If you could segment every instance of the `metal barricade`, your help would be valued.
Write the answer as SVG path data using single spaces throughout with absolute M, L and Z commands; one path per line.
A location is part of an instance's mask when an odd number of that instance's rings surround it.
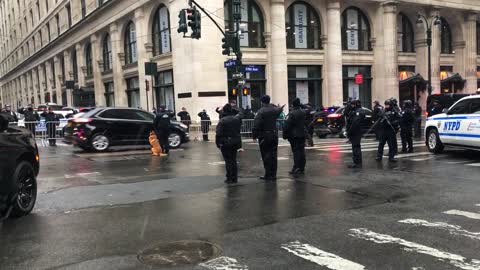
M 12 122 L 8 125 L 12 126 L 24 128 L 30 131 L 37 142 L 40 146 L 54 145 L 56 140 L 61 140 L 63 137 L 63 128 L 67 121 L 65 120 L 63 121 L 47 122 L 43 119 L 38 121 Z

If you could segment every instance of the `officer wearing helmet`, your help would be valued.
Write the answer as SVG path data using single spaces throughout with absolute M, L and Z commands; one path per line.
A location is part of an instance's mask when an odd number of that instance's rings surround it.
M 350 104 L 350 109 L 347 118 L 347 122 L 346 127 L 347 135 L 352 145 L 352 155 L 353 163 L 347 167 L 351 168 L 361 168 L 362 166 L 361 137 L 362 139 L 362 123 L 365 118 L 365 114 L 362 108 L 360 100 L 352 100 Z
M 397 131 L 400 118 L 400 115 L 394 107 L 394 103 L 391 99 L 384 101 L 384 112 L 381 117 L 379 121 L 380 134 L 380 140 L 378 148 L 376 160 L 381 162 L 383 155 L 384 147 L 387 142 L 389 149 L 389 162 L 396 162 L 395 156 L 396 152 L 394 149 L 396 149 L 396 131 Z
M 408 153 L 413 153 L 413 134 L 412 130 L 415 119 L 413 111 L 413 103 L 409 100 L 405 100 L 403 104 L 403 110 L 401 114 L 400 124 L 401 132 L 400 131 L 402 146 L 402 153 L 407 153 L 407 145 L 408 147 Z

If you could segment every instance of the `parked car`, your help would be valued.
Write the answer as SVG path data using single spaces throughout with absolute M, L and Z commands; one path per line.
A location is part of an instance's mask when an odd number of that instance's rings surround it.
M 432 116 L 431 113 L 431 109 L 434 107 L 433 102 L 437 101 L 442 109 L 447 109 L 449 108 L 455 103 L 461 99 L 465 97 L 470 96 L 470 94 L 433 94 L 427 98 L 427 110 L 426 112 L 428 117 Z
M 153 127 L 154 114 L 139 109 L 111 107 L 105 107 L 103 108 L 96 108 L 68 121 L 67 125 L 64 129 L 64 139 L 66 143 L 74 144 L 85 150 L 91 150 L 101 152 L 108 150 L 109 146 L 124 145 L 145 145 L 149 144 L 149 134 Z M 171 149 L 179 148 L 181 144 L 187 142 L 189 139 L 188 127 L 181 123 L 172 120 L 169 141 Z
M 338 136 L 342 138 L 346 137 L 346 132 L 345 128 L 346 122 L 345 123 L 346 118 L 344 114 L 345 107 L 340 107 L 333 113 L 326 115 L 327 124 L 319 127 L 316 129 L 317 134 L 327 134 Z M 372 111 L 367 108 L 361 108 L 365 114 L 365 119 L 362 125 L 362 129 L 365 134 L 373 125 L 372 115 Z
M 322 109 L 324 110 L 319 110 L 315 112 L 314 113 L 313 119 L 314 123 L 313 122 L 314 133 L 320 138 L 326 138 L 329 133 L 330 135 L 330 131 L 328 131 L 328 120 L 327 116 L 333 113 L 339 109 L 341 107 L 329 107 L 327 108 Z
M 9 126 L 4 118 L 0 115 L 0 220 L 10 216 L 15 217 L 23 216 L 28 214 L 33 210 L 37 196 L 37 184 L 36 180 L 39 170 L 39 157 L 37 145 L 30 132 L 25 129 L 14 126 Z
M 426 138 L 426 145 L 429 151 L 437 154 L 442 152 L 445 146 L 473 150 L 480 150 L 480 95 L 474 95 L 472 96 L 468 96 L 461 99 L 443 113 L 427 118 L 425 130 Z

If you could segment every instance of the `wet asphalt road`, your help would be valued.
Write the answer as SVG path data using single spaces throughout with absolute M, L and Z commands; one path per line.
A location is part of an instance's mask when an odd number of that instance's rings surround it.
M 37 206 L 31 215 L 17 220 L 8 220 L 0 225 L 0 269 L 164 269 L 143 264 L 137 258 L 138 252 L 161 243 L 183 240 L 205 240 L 216 244 L 222 250 L 219 258 L 202 263 L 168 269 L 396 269 L 480 269 L 480 154 L 455 150 L 436 156 L 430 155 L 420 141 L 412 155 L 400 155 L 398 164 L 375 163 L 375 142 L 368 140 L 363 143 L 365 163 L 363 169 L 352 170 L 345 168 L 351 158 L 350 149 L 343 139 L 318 140 L 315 148 L 307 150 L 307 168 L 305 176 L 294 179 L 287 174 L 292 165 L 292 155 L 284 140 L 279 149 L 279 180 L 275 183 L 265 183 L 255 178 L 263 173 L 257 145 L 244 140 L 245 151 L 239 154 L 240 184 L 232 186 L 224 186 L 224 166 L 213 142 L 191 142 L 167 158 L 151 157 L 146 150 L 113 151 L 105 154 L 84 153 L 65 145 L 41 149 L 41 168 Z

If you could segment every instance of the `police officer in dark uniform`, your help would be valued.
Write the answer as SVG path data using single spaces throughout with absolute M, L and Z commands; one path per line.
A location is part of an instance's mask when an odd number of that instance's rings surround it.
M 413 102 L 409 100 L 405 100 L 403 105 L 403 110 L 401 113 L 400 125 L 401 131 L 400 131 L 402 146 L 402 153 L 407 153 L 407 145 L 408 147 L 408 153 L 413 153 L 413 131 L 412 133 L 413 125 L 415 120 L 413 112 L 412 103 Z
M 361 137 L 362 139 L 362 123 L 365 118 L 365 114 L 362 108 L 360 100 L 352 100 L 351 103 L 348 117 L 347 118 L 347 123 L 346 127 L 347 135 L 352 145 L 353 163 L 347 167 L 351 168 L 361 168 L 362 166 Z
M 306 163 L 305 150 L 305 133 L 306 133 L 304 124 L 306 117 L 306 112 L 301 108 L 301 104 L 300 99 L 296 98 L 293 102 L 293 108 L 288 115 L 283 128 L 283 138 L 288 140 L 290 144 L 293 153 L 294 161 L 294 165 L 292 169 L 289 173 L 295 175 L 304 174 L 305 167 Z
M 51 146 L 56 146 L 56 131 L 57 127 L 59 124 L 59 117 L 53 112 L 53 108 L 52 107 L 48 107 L 48 111 L 46 108 L 45 111 L 40 115 L 45 118 L 46 125 L 48 138 L 49 144 Z
M 396 131 L 398 128 L 398 124 L 400 119 L 400 115 L 398 113 L 394 108 L 391 99 L 385 101 L 385 109 L 382 115 L 379 123 L 381 132 L 380 140 L 377 153 L 376 161 L 381 161 L 383 156 L 384 147 L 387 142 L 389 149 L 389 162 L 396 162 L 395 156 L 396 152 L 395 150 L 396 138 Z
M 160 106 L 159 111 L 156 116 L 154 120 L 153 126 L 161 147 L 162 149 L 162 154 L 164 155 L 168 155 L 169 153 L 169 137 L 170 133 L 171 117 L 170 113 L 165 110 L 165 106 Z
M 232 108 L 231 104 L 226 104 L 222 110 L 222 116 L 216 128 L 216 146 L 220 149 L 225 161 L 226 171 L 226 178 L 225 183 L 230 184 L 237 183 L 238 179 L 237 152 L 241 147 L 241 136 L 240 134 L 242 122 L 242 114 Z
M 416 138 L 420 138 L 421 137 L 421 133 L 422 115 L 422 109 L 418 102 L 415 102 L 413 111 L 414 113 L 415 120 L 414 127 L 414 131 L 415 131 L 414 135 Z
M 311 104 L 307 104 L 303 106 L 304 112 L 305 110 L 305 121 L 304 119 L 305 124 L 306 132 L 307 130 L 306 137 L 308 145 L 308 146 L 312 147 L 314 145 L 313 138 L 314 131 L 314 127 L 312 124 L 312 123 L 314 119 L 314 112 L 312 109 L 312 108 Z
M 16 114 L 16 113 L 11 110 L 11 106 L 10 105 L 6 105 L 5 107 L 5 111 L 1 113 L 4 115 L 8 122 L 13 122 L 17 123 L 18 122 L 18 118 Z
M 277 167 L 278 133 L 277 127 L 276 125 L 278 117 L 283 110 L 283 106 L 279 107 L 270 104 L 270 96 L 266 95 L 261 98 L 262 108 L 260 108 L 254 120 L 254 126 L 252 132 L 252 136 L 255 142 L 258 139 L 265 172 L 264 176 L 259 178 L 266 181 L 276 181 Z
M 188 112 L 185 107 L 182 107 L 181 113 L 180 111 L 177 115 L 179 118 L 180 116 L 180 121 L 184 124 L 189 128 L 191 124 L 191 117 L 189 113 Z
M 383 106 L 380 105 L 379 101 L 375 100 L 377 101 L 374 101 L 374 105 L 372 115 L 372 119 L 375 124 L 376 122 L 374 129 L 376 140 L 378 140 L 380 139 L 379 128 L 377 121 L 379 120 L 380 116 L 383 112 Z

